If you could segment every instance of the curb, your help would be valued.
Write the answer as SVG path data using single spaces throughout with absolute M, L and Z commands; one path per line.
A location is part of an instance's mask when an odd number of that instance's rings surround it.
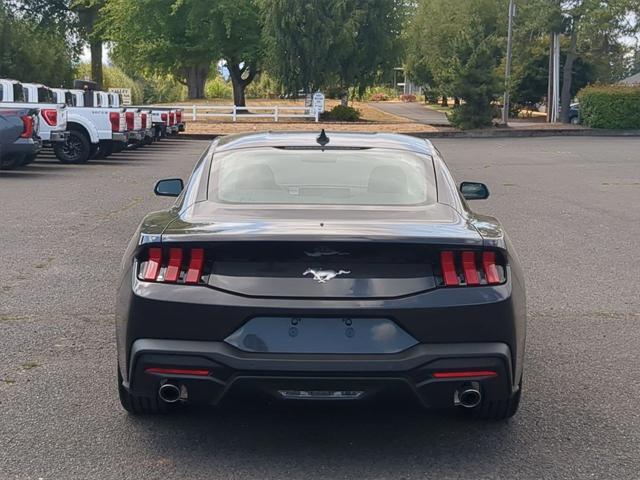
M 571 137 L 636 137 L 640 136 L 640 130 L 585 129 L 516 129 L 512 130 L 502 129 L 492 129 L 490 130 L 450 131 L 422 132 L 397 132 L 397 133 L 414 137 L 431 139 L 436 138 L 515 138 L 548 137 L 566 136 Z M 219 136 L 223 136 L 227 134 L 188 133 L 182 132 L 179 136 L 183 138 L 206 140 L 212 140 Z

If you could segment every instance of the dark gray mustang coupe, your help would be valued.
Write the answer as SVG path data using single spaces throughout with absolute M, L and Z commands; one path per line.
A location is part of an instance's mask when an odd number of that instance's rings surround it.
M 117 307 L 118 381 L 122 406 L 131 413 L 167 412 L 172 405 L 186 403 L 215 404 L 239 394 L 260 393 L 287 401 L 355 401 L 392 394 L 409 394 L 427 408 L 458 407 L 486 419 L 504 419 L 516 414 L 521 394 L 525 340 L 526 309 L 523 276 L 510 241 L 497 219 L 470 212 L 465 200 L 488 198 L 486 185 L 464 181 L 458 188 L 438 151 L 430 142 L 402 135 L 330 133 L 266 133 L 230 136 L 214 141 L 197 164 L 186 186 L 179 178 L 159 181 L 154 193 L 179 197 L 172 208 L 148 215 L 137 230 L 124 257 Z

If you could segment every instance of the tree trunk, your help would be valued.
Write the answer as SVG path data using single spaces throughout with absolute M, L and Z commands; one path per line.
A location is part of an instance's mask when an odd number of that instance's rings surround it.
M 563 70 L 563 77 L 561 93 L 561 119 L 562 123 L 570 123 L 569 117 L 571 98 L 571 90 L 573 69 L 573 65 L 577 57 L 577 28 L 576 21 L 574 19 L 570 41 L 570 47 L 567 53 Z
M 246 106 L 245 93 L 245 88 L 254 80 L 257 71 L 251 68 L 246 63 L 242 68 L 239 66 L 241 62 L 226 60 L 227 67 L 229 71 L 233 89 L 234 105 L 243 107 Z M 248 70 L 248 75 L 244 75 Z
M 443 95 L 441 102 L 441 106 L 443 107 L 447 107 L 448 105 L 448 99 L 446 95 Z
M 184 70 L 184 76 L 186 80 L 186 84 L 188 89 L 188 99 L 201 99 L 205 98 L 205 85 L 209 70 L 209 64 L 205 65 L 198 65 L 189 67 Z
M 102 57 L 103 59 L 102 50 L 102 40 L 90 40 L 91 66 L 91 73 L 92 79 L 97 85 L 98 90 L 103 90 L 103 72 Z

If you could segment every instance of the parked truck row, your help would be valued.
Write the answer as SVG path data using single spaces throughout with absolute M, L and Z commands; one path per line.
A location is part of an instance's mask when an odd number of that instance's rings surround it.
M 143 106 L 124 106 L 119 94 L 96 90 L 94 82 L 76 81 L 73 89 L 51 88 L 41 84 L 21 82 L 9 79 L 0 79 L 0 169 L 11 169 L 26 165 L 34 160 L 42 148 L 52 148 L 61 163 L 83 163 L 95 158 L 105 158 L 126 148 L 131 149 L 139 148 L 184 130 L 182 111 L 178 109 Z

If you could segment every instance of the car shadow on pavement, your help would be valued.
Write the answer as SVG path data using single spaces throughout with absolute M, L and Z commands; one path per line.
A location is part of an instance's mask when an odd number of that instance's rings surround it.
M 407 468 L 425 474 L 431 466 L 438 470 L 446 467 L 447 462 L 472 462 L 481 458 L 483 463 L 492 463 L 491 455 L 501 456 L 516 448 L 518 435 L 517 420 L 499 423 L 476 421 L 461 412 L 438 411 L 432 412 L 402 402 L 379 404 L 324 405 L 311 403 L 298 405 L 279 402 L 273 405 L 238 405 L 216 409 L 191 409 L 173 416 L 129 418 L 136 426 L 135 430 L 144 436 L 149 448 L 160 450 L 166 463 L 179 465 L 186 460 L 214 468 L 222 457 L 226 463 L 241 464 L 256 456 L 272 465 L 294 464 L 313 471 L 331 466 L 328 471 L 337 478 L 352 474 L 356 478 L 364 478 L 349 470 L 359 465 L 366 469 L 374 468 L 379 478 L 401 478 L 399 472 Z

